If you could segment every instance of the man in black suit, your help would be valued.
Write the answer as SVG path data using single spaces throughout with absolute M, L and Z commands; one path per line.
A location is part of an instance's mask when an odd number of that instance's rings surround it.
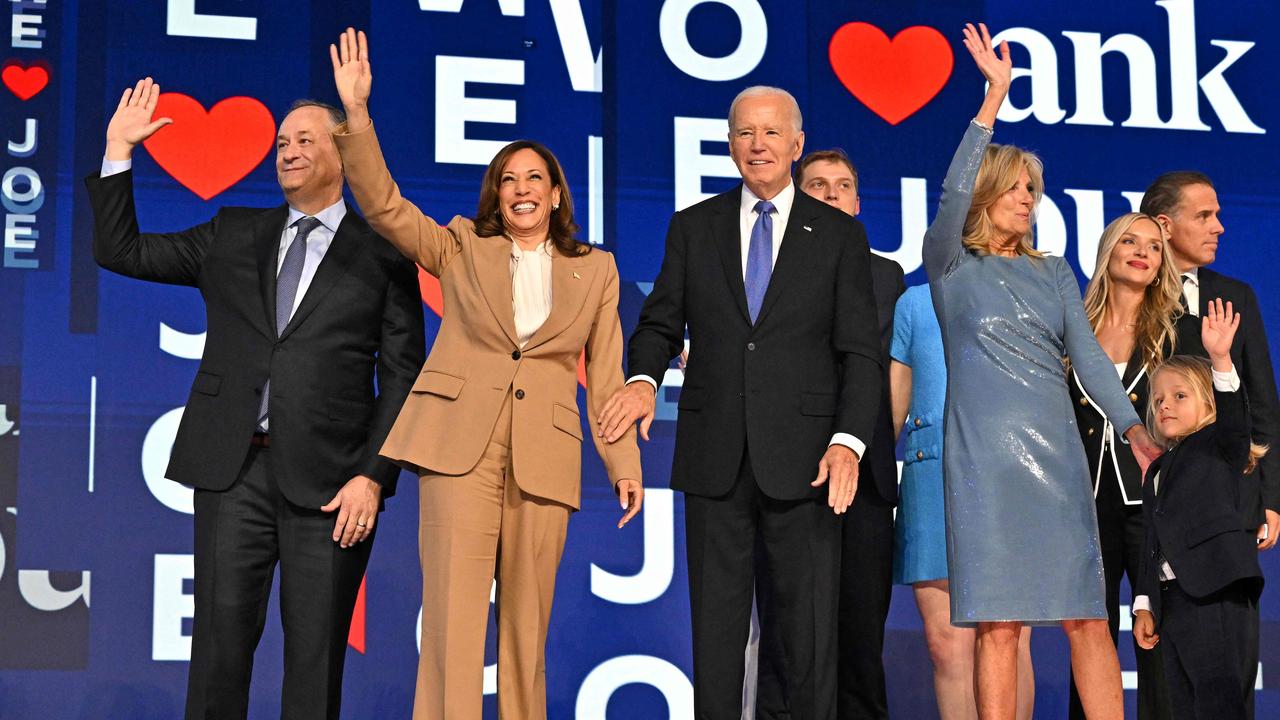
M 211 221 L 177 233 L 149 234 L 139 232 L 132 193 L 131 153 L 136 146 L 171 120 L 152 120 L 160 88 L 148 78 L 126 90 L 109 125 L 102 173 L 86 179 L 95 220 L 94 254 L 100 266 L 131 278 L 197 287 L 206 301 L 206 346 L 174 444 L 166 478 L 195 487 L 195 609 L 186 718 L 245 718 L 253 654 L 262 631 L 275 565 L 281 564 L 280 601 L 285 647 L 282 718 L 338 718 L 347 634 L 382 501 L 394 493 L 399 470 L 377 453 L 424 359 L 423 321 L 414 268 L 342 202 L 343 169 L 329 131 L 341 121 L 341 111 L 312 101 L 298 102 L 280 124 L 275 165 L 287 204 L 272 209 L 222 208 Z
M 783 689 L 792 717 L 803 720 L 835 718 L 837 639 L 835 634 L 840 567 L 840 516 L 851 505 L 857 487 L 858 463 L 872 437 L 879 411 L 882 373 L 865 233 L 855 218 L 795 190 L 789 170 L 803 150 L 802 119 L 794 98 L 778 88 L 750 87 L 738 95 L 729 111 L 729 151 L 743 178 L 743 185 L 675 214 L 670 224 L 662 266 L 629 344 L 630 382 L 607 403 L 600 417 L 600 433 L 612 440 L 639 418 L 645 438 L 653 416 L 656 382 L 682 348 L 687 324 L 691 349 L 680 399 L 671 488 L 685 492 L 686 537 L 692 617 L 695 707 L 698 718 L 738 718 L 741 712 L 744 660 L 753 592 L 758 577 L 771 601 L 761 618 L 762 634 L 777 633 L 785 663 Z
M 1275 448 L 1280 437 L 1280 407 L 1264 324 L 1255 293 L 1246 282 L 1212 271 L 1206 266 L 1214 262 L 1224 228 L 1219 218 L 1220 208 L 1214 185 L 1208 176 L 1194 171 L 1177 171 L 1160 175 L 1145 192 L 1140 210 L 1155 217 L 1165 231 L 1183 282 L 1183 304 L 1190 313 L 1203 318 L 1209 303 L 1218 298 L 1232 303 L 1241 320 L 1231 347 L 1231 358 L 1240 376 L 1248 404 L 1252 441 Z M 1257 533 L 1259 551 L 1273 549 L 1280 534 L 1280 452 L 1265 455 L 1255 472 L 1243 477 L 1239 502 L 1244 528 Z M 1254 643 L 1251 666 L 1256 670 L 1258 645 Z M 1250 681 L 1248 707 L 1253 708 L 1253 685 Z M 1256 627 L 1258 610 L 1256 602 L 1252 607 Z

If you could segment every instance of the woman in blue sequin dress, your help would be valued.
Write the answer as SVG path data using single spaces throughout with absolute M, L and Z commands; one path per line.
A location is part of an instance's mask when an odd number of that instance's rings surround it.
M 1085 711 L 1090 718 L 1123 718 L 1119 663 L 1106 623 L 1103 573 L 1091 485 L 1068 391 L 1064 363 L 1067 355 L 1090 393 L 1134 448 L 1144 466 L 1158 451 L 1143 427 L 1084 315 L 1077 278 L 1063 258 L 1043 256 L 1032 245 L 1033 212 L 1042 192 L 1040 160 L 1014 147 L 989 145 L 998 110 L 1008 92 L 1012 67 L 1006 44 L 997 56 L 985 27 L 965 29 L 965 45 L 990 85 L 982 106 L 965 135 L 947 173 L 938 212 L 924 239 L 924 261 L 943 337 L 949 381 L 945 422 L 944 471 L 948 559 L 953 624 L 977 626 L 975 667 L 979 716 L 1012 717 L 1015 700 L 1017 639 L 1023 625 L 1062 624 L 1072 645 L 1072 667 Z

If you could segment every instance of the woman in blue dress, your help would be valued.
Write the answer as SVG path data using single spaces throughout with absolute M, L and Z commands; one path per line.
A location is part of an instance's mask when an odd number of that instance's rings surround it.
M 1084 313 L 1077 279 L 1063 258 L 1045 256 L 1033 248 L 1032 221 L 1043 188 L 1039 159 L 1017 147 L 989 145 L 997 115 L 1011 83 L 1012 65 L 1006 43 L 997 55 L 986 28 L 968 25 L 963 42 L 990 85 L 980 110 L 968 129 L 948 169 L 937 215 L 924 238 L 924 259 L 947 358 L 948 394 L 945 420 L 944 473 L 952 624 L 977 627 L 975 658 L 976 698 L 980 717 L 1010 718 L 1015 715 L 1017 642 L 1023 625 L 1061 624 L 1070 642 L 1073 674 L 1088 718 L 1123 718 L 1123 699 L 1118 659 L 1108 631 L 1103 572 L 1090 479 L 1068 391 L 1064 364 L 1067 356 L 1088 391 L 1145 466 L 1159 452 L 1134 411 L 1107 356 L 1101 351 Z
M 950 622 L 950 597 L 946 556 L 942 455 L 946 373 L 941 333 L 926 284 L 909 288 L 896 303 L 889 375 L 895 439 L 905 426 L 906 438 L 895 529 L 893 583 L 912 586 L 934 670 L 934 689 L 940 720 L 970 720 L 976 717 L 973 671 L 975 632 L 971 627 L 954 627 Z M 1017 720 L 1030 720 L 1034 707 L 1034 677 L 1030 654 L 1030 627 L 1022 627 L 1018 655 Z

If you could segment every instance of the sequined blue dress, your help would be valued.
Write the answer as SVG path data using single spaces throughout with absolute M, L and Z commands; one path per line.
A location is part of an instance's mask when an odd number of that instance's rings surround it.
M 1006 257 L 974 254 L 961 244 L 974 181 L 992 131 L 971 123 L 947 172 L 937 216 L 924 237 L 924 258 L 934 305 L 942 331 L 948 374 L 944 445 L 944 482 L 952 624 L 966 626 L 998 620 L 1050 625 L 1065 619 L 1106 619 L 1103 570 L 1091 482 L 1068 391 L 1063 359 L 1068 355 L 1085 386 L 1116 426 L 1125 429 L 1139 422 L 1109 359 L 1101 350 L 1086 319 L 1076 276 L 1063 258 Z

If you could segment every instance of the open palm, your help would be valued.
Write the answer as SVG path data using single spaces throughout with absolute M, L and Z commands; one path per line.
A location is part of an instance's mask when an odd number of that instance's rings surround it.
M 138 144 L 144 141 L 162 127 L 173 122 L 169 117 L 152 120 L 157 104 L 161 88 L 148 77 L 139 81 L 135 87 L 125 89 L 116 110 L 109 123 L 106 134 L 108 147 L 122 150 L 126 153 Z
M 1240 322 L 1240 315 L 1234 312 L 1231 301 L 1224 304 L 1220 298 L 1208 303 L 1207 311 L 1202 319 L 1201 339 L 1204 347 L 1210 358 L 1223 358 L 1229 356 L 1232 343 Z
M 340 36 L 338 45 L 330 44 L 330 54 L 333 67 L 335 85 L 341 101 L 345 107 L 349 108 L 366 105 L 371 92 L 371 84 L 372 80 L 366 36 L 363 31 L 357 32 L 350 27 Z

